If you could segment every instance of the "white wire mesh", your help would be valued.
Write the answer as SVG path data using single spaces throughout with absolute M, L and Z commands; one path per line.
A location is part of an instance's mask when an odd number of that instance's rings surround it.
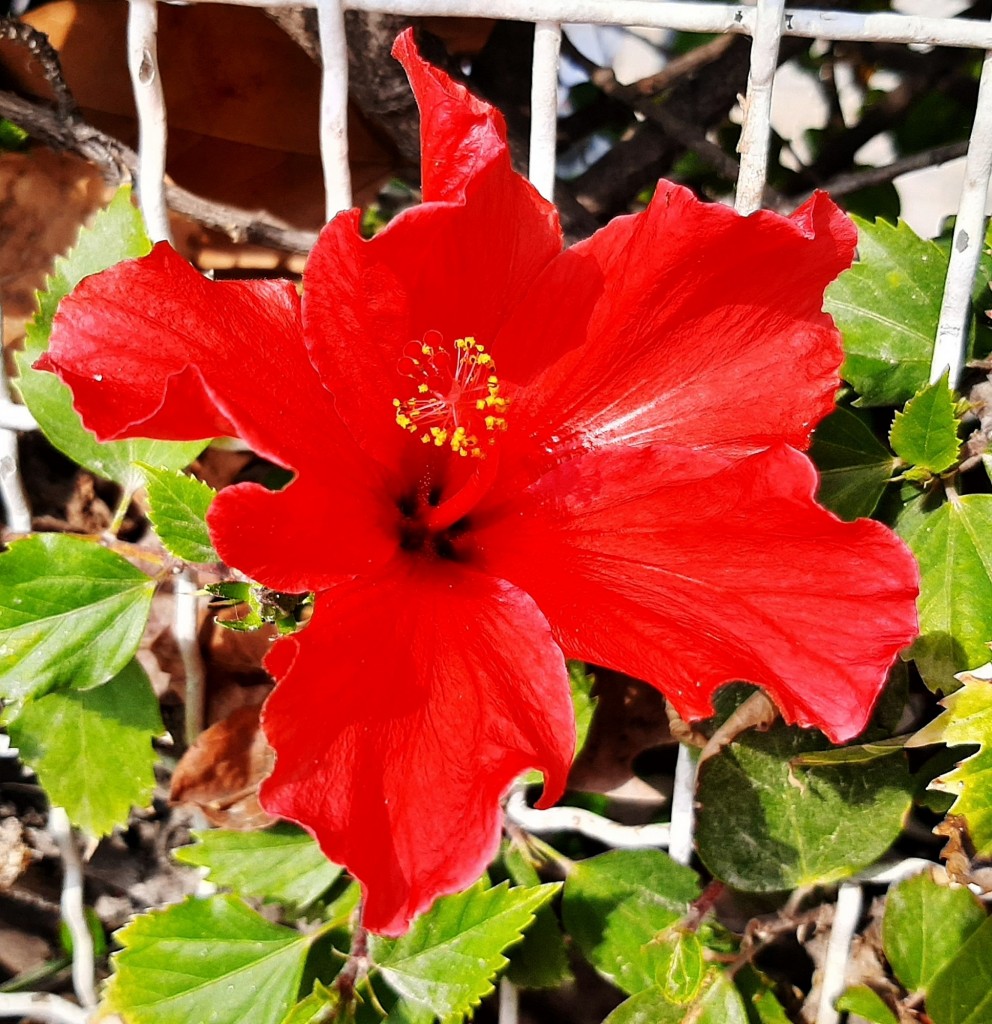
M 328 218 L 351 205 L 347 131 L 348 62 L 344 26 L 344 8 L 412 16 L 473 16 L 534 22 L 535 34 L 532 86 L 530 177 L 541 194 L 550 198 L 554 187 L 558 60 L 563 22 L 641 26 L 688 32 L 749 34 L 752 38 L 751 64 L 744 104 L 736 208 L 745 215 L 759 208 L 765 183 L 769 148 L 771 103 L 781 39 L 784 35 L 833 40 L 969 47 L 992 51 L 992 24 L 969 19 L 784 9 L 784 0 L 758 0 L 754 6 L 642 0 L 387 0 L 193 0 L 259 7 L 316 7 L 323 64 L 320 124 L 320 144 Z M 986 53 L 931 368 L 932 380 L 947 370 L 954 386 L 965 357 L 967 320 L 974 277 L 984 241 L 985 207 L 992 170 L 992 53 Z M 157 0 L 129 0 L 128 60 L 139 119 L 139 197 L 149 231 L 154 240 L 170 238 L 164 187 L 167 144 L 167 121 L 157 57 Z M 17 415 L 0 372 L 0 488 L 9 527 L 19 532 L 31 527 L 16 462 L 16 430 L 35 427 L 30 417 Z M 842 887 L 837 914 L 846 924 L 836 928 L 824 974 L 817 1024 L 834 1024 L 833 1000 L 842 988 L 845 967 L 861 904 L 861 888 L 850 883 Z M 680 802 L 685 825 L 673 815 L 672 827 L 660 826 L 681 859 L 688 859 L 691 849 L 691 786 L 682 786 L 688 797 Z M 180 617 L 191 615 L 187 581 L 181 581 Z M 645 840 L 640 834 L 630 842 L 640 846 Z M 692 772 L 688 756 L 682 770 Z

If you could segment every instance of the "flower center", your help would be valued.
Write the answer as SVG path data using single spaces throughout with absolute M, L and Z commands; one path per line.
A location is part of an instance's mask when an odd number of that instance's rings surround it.
M 410 342 L 404 348 L 398 366 L 399 372 L 416 383 L 416 396 L 406 399 L 394 398 L 395 420 L 400 427 L 419 437 L 423 444 L 445 447 L 462 457 L 485 458 L 488 448 L 495 445 L 498 432 L 505 430 L 507 425 L 505 415 L 509 402 L 500 393 L 500 384 L 491 355 L 471 335 L 455 340 L 449 351 L 438 331 L 428 331 L 422 342 Z

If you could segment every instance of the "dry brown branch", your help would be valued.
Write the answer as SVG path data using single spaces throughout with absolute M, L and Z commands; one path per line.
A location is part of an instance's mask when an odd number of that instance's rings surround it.
M 94 128 L 79 118 L 65 119 L 50 105 L 25 99 L 10 92 L 0 91 L 0 115 L 20 126 L 34 138 L 55 149 L 73 152 L 91 161 L 100 168 L 109 184 L 116 185 L 135 179 L 138 155 L 118 140 Z M 258 211 L 245 211 L 205 199 L 173 184 L 166 184 L 166 200 L 170 209 L 194 220 L 205 227 L 222 232 L 234 242 L 257 244 L 292 253 L 306 253 L 316 241 L 316 233 L 295 229 Z
M 861 169 L 837 175 L 823 184 L 820 188 L 835 197 L 847 195 L 865 188 L 885 184 L 906 173 L 940 165 L 966 155 L 968 148 L 968 141 L 961 141 L 936 147 L 898 159 L 884 166 Z M 790 209 L 800 205 L 814 193 L 809 192 L 799 197 L 790 197 L 784 204 Z M 782 199 L 777 208 L 782 209 Z

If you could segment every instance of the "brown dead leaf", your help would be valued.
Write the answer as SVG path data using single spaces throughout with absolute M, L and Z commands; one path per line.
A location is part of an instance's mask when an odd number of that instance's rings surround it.
M 966 820 L 960 815 L 949 814 L 933 830 L 934 834 L 947 838 L 947 842 L 939 855 L 944 862 L 948 877 L 954 883 L 966 885 L 971 881 L 971 852 L 973 848 L 968 833 Z
M 296 227 L 316 229 L 324 222 L 323 179 L 319 156 L 320 69 L 262 10 L 219 4 L 198 4 L 187 6 L 159 5 L 158 55 L 169 125 L 168 174 L 175 182 L 201 196 L 248 210 L 264 210 Z M 136 148 L 137 128 L 126 58 L 127 4 L 92 0 L 60 0 L 32 11 L 23 19 L 48 35 L 60 55 L 67 82 L 89 123 Z M 370 200 L 399 164 L 394 154 L 370 129 L 359 111 L 349 110 L 349 146 L 356 203 Z M 51 98 L 51 89 L 21 48 L 8 43 L 0 47 L 0 63 L 18 89 L 29 95 Z
M 23 827 L 16 817 L 6 817 L 0 824 L 0 890 L 7 889 L 15 883 L 31 860 L 30 852 L 24 840 Z
M 224 828 L 247 830 L 267 827 L 275 820 L 263 811 L 257 800 L 258 785 L 272 770 L 273 754 L 260 728 L 259 719 L 260 707 L 241 707 L 226 718 L 204 731 L 181 759 L 173 776 L 169 800 L 175 804 L 191 804 L 199 808 L 211 823 Z
M 659 803 L 661 794 L 633 771 L 633 761 L 644 751 L 672 741 L 667 719 L 664 699 L 658 691 L 644 683 L 597 667 L 593 670 L 596 677 L 598 702 L 586 743 L 572 769 L 569 786 L 589 792 L 602 793 L 633 802 Z
M 59 154 L 43 148 L 34 148 L 24 153 L 0 153 L 0 300 L 3 306 L 5 346 L 23 337 L 24 324 L 35 310 L 34 293 L 43 287 L 55 256 L 67 250 L 74 242 L 80 228 L 111 197 L 99 172 L 87 162 L 70 154 Z

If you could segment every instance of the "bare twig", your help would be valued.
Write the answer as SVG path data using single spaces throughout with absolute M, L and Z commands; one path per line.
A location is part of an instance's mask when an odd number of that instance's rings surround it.
M 528 806 L 523 789 L 516 789 L 509 794 L 506 805 L 506 816 L 508 821 L 529 833 L 537 835 L 571 831 L 581 834 L 614 848 L 632 849 L 669 846 L 670 828 L 667 824 L 648 824 L 636 826 L 626 826 L 581 808 L 560 806 L 541 810 Z
M 94 163 L 100 168 L 109 184 L 115 185 L 134 179 L 138 161 L 137 154 L 117 140 L 80 120 L 65 122 L 49 104 L 27 100 L 13 93 L 0 90 L 0 115 L 16 123 L 32 136 L 52 148 L 73 152 Z M 316 240 L 316 233 L 295 229 L 261 212 L 244 211 L 205 199 L 169 183 L 166 187 L 166 197 L 169 208 L 196 221 L 206 227 L 222 232 L 234 242 L 257 244 L 288 252 L 307 253 Z
M 10 392 L 2 349 L 2 307 L 0 307 L 0 492 L 8 529 L 17 532 L 28 532 L 31 528 L 31 513 L 20 472 L 18 442 L 15 430 L 28 428 L 19 425 L 12 414 L 14 410 L 23 409 L 10 401 Z
M 17 42 L 25 47 L 39 63 L 46 80 L 51 87 L 55 95 L 58 114 L 63 121 L 71 122 L 79 118 L 78 108 L 65 80 L 58 53 L 50 43 L 47 35 L 19 20 L 11 18 L 1 18 L 0 23 L 0 39 Z
M 173 629 L 185 673 L 185 738 L 188 746 L 192 746 L 203 729 L 205 672 L 198 641 L 198 611 L 197 584 L 192 570 L 184 569 L 175 578 Z
M 47 993 L 0 993 L 0 1018 L 26 1018 L 51 1024 L 88 1024 L 90 1017 L 88 1012 L 58 996 Z
M 968 141 L 961 141 L 936 147 L 898 159 L 884 166 L 860 169 L 838 175 L 822 184 L 821 189 L 834 197 L 848 195 L 862 189 L 887 183 L 904 174 L 943 164 L 967 154 Z M 790 208 L 799 206 L 812 195 L 812 190 L 799 197 L 791 197 L 784 202 Z
M 821 982 L 820 997 L 815 1024 L 835 1024 L 841 1018 L 839 1013 L 833 1005 L 844 990 L 847 967 L 850 957 L 851 946 L 862 911 L 863 895 L 859 885 L 844 882 L 840 887 L 828 942 Z
M 67 813 L 62 807 L 52 806 L 49 811 L 48 830 L 59 848 L 63 864 L 63 882 L 61 898 L 61 908 L 62 916 L 72 940 L 72 974 L 75 993 L 81 1004 L 89 1010 L 97 1005 L 95 989 L 95 962 L 92 938 L 86 921 L 83 899 L 83 873 L 80 855 Z
M 519 992 L 517 987 L 505 976 L 500 979 L 499 988 L 498 1019 L 498 1024 L 518 1024 L 519 1018 Z
M 695 811 L 694 799 L 697 768 L 694 749 L 686 744 L 680 744 L 676 764 L 672 801 L 669 854 L 678 864 L 689 864 L 692 858 Z

